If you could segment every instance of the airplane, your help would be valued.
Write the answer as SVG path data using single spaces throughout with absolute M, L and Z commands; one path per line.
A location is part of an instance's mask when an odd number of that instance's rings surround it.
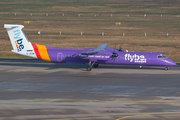
M 33 43 L 30 42 L 23 31 L 24 26 L 22 25 L 10 24 L 4 24 L 4 28 L 6 28 L 13 48 L 12 52 L 22 55 L 34 58 L 57 63 L 71 63 L 84 64 L 88 64 L 87 71 L 91 71 L 92 67 L 97 68 L 99 64 L 103 64 L 124 65 L 136 65 L 140 66 L 140 68 L 143 66 L 164 66 L 166 71 L 167 70 L 168 70 L 170 65 L 171 66 L 176 66 L 175 62 L 168 58 L 163 54 L 159 53 L 143 52 L 130 52 L 126 51 L 126 52 L 113 48 L 108 48 L 108 44 L 106 43 L 102 44 L 95 48 L 77 49 L 73 49 L 55 48 L 37 44 Z

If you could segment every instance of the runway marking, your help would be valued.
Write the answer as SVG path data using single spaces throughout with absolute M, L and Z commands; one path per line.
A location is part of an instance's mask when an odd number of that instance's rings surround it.
M 143 116 L 156 115 L 161 115 L 162 113 L 162 116 L 169 114 L 171 114 L 180 113 L 180 112 L 160 112 L 158 113 L 153 113 L 143 114 L 135 115 L 127 116 L 116 119 L 116 120 L 120 120 L 133 117 L 139 117 Z M 179 115 L 180 117 L 180 114 L 176 114 Z

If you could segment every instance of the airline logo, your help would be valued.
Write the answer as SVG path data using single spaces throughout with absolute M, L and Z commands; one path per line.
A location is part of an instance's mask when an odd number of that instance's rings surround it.
M 125 60 L 129 60 L 130 62 L 141 63 L 146 63 L 146 59 L 144 55 L 140 55 L 134 54 L 135 55 L 125 54 Z
M 24 50 L 24 45 L 22 44 L 23 42 L 23 38 L 20 37 L 20 35 L 21 31 L 17 29 L 18 30 L 13 31 L 14 34 L 15 44 L 18 51 L 18 52 L 22 50 L 23 48 Z

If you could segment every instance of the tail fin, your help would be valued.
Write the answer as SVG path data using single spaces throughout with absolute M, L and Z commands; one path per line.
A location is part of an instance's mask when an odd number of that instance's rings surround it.
M 11 42 L 13 48 L 12 52 L 23 55 L 35 58 L 37 58 L 36 56 L 32 45 L 31 42 L 30 43 L 23 31 L 23 30 L 21 29 L 25 27 L 22 25 L 6 24 L 4 24 L 4 28 L 6 28 Z

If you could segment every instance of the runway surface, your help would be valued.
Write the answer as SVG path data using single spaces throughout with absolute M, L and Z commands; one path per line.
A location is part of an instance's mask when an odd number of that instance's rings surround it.
M 178 120 L 180 117 L 180 66 L 172 67 L 166 72 L 163 67 L 144 67 L 140 69 L 138 66 L 114 66 L 100 65 L 99 68 L 95 68 L 90 72 L 85 69 L 88 65 L 76 64 L 65 64 L 51 63 L 34 60 L 0 60 L 0 120 L 75 120 L 138 120 L 165 120 Z

